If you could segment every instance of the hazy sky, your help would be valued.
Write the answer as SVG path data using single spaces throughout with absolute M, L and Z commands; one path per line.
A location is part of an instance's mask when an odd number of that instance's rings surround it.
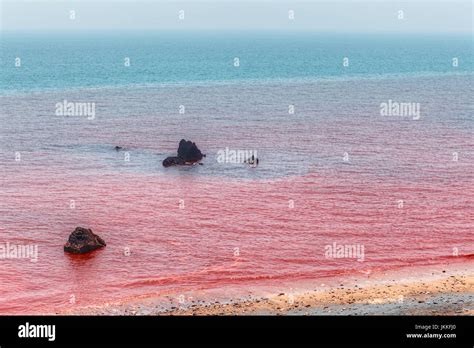
M 120 29 L 151 30 L 291 30 L 357 32 L 472 32 L 473 6 L 471 0 L 422 1 L 390 1 L 386 0 L 368 1 L 346 0 L 319 1 L 221 0 L 209 1 L 111 0 L 94 1 L 88 0 L 75 1 L 71 0 L 0 0 L 1 30 L 116 30 Z M 289 19 L 289 10 L 294 10 L 294 20 Z M 184 19 L 179 19 L 180 10 L 184 10 Z M 71 10 L 75 11 L 75 18 L 71 20 Z M 403 11 L 403 19 L 398 18 L 401 14 L 399 10 Z

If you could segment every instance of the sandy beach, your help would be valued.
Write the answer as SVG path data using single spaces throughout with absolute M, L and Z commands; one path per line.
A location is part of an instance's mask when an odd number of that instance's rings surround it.
M 474 273 L 471 264 L 465 263 L 417 268 L 416 274 L 412 268 L 374 275 L 333 279 L 326 284 L 313 281 L 307 282 L 297 290 L 262 294 L 230 299 L 210 300 L 204 296 L 182 296 L 182 303 L 172 296 L 151 297 L 131 300 L 120 303 L 111 303 L 104 306 L 79 308 L 57 314 L 88 315 L 181 315 L 185 316 L 198 315 L 474 315 Z M 310 283 L 317 284 L 312 290 L 308 290 Z

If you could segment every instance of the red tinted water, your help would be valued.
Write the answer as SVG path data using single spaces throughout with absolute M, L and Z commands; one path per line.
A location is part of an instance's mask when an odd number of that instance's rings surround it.
M 151 293 L 177 293 L 190 289 L 213 288 L 234 283 L 254 285 L 264 281 L 276 283 L 281 279 L 317 278 L 328 274 L 351 270 L 374 270 L 403 265 L 427 264 L 441 257 L 452 256 L 454 247 L 463 255 L 474 253 L 472 229 L 469 213 L 474 195 L 472 182 L 428 182 L 423 185 L 387 180 L 376 182 L 372 180 L 355 182 L 352 175 L 340 173 L 337 177 L 320 170 L 301 177 L 252 182 L 185 175 L 174 180 L 162 175 L 59 175 L 51 176 L 38 174 L 25 190 L 19 191 L 8 202 L 18 214 L 7 218 L 8 229 L 0 225 L 1 234 L 9 236 L 10 243 L 39 244 L 39 257 L 36 263 L 25 260 L 3 260 L 0 275 L 2 281 L 0 307 L 2 313 L 34 313 L 69 307 L 73 295 L 77 305 L 101 304 L 106 301 Z M 85 256 L 63 254 L 62 247 L 70 232 L 77 226 L 90 227 L 107 241 L 107 248 Z M 334 244 L 360 244 L 364 246 L 365 256 L 363 263 L 353 258 L 327 259 L 324 246 Z M 76 209 L 70 209 L 70 199 L 75 199 Z M 405 200 L 402 209 L 398 204 L 399 199 Z M 124 253 L 125 247 L 131 250 L 129 257 Z
M 472 121 L 463 91 L 469 86 L 470 79 L 441 78 L 436 81 L 415 79 L 285 87 L 258 88 L 227 86 L 194 89 L 188 103 L 197 105 L 187 118 L 170 114 L 182 102 L 176 89 L 148 90 L 136 94 L 119 90 L 108 93 L 89 92 L 102 108 L 94 122 L 76 118 L 57 118 L 50 114 L 55 103 L 73 96 L 58 94 L 3 98 L 2 135 L 2 184 L 0 204 L 0 243 L 33 244 L 39 247 L 38 261 L 34 263 L 26 259 L 0 259 L 0 313 L 42 313 L 150 294 L 179 294 L 189 290 L 231 288 L 247 289 L 264 284 L 277 285 L 346 273 L 423 265 L 461 259 L 472 263 L 474 248 L 473 208 L 474 198 Z M 180 137 L 192 138 L 208 155 L 203 165 L 183 170 L 175 168 L 163 169 L 160 163 L 164 153 L 173 154 Z M 76 226 L 89 227 L 107 241 L 107 247 L 84 256 L 64 254 L 63 245 Z M 261 161 L 258 169 L 234 169 L 216 164 L 215 151 L 227 147 L 239 149 L 257 148 Z M 421 120 L 380 118 L 379 104 L 401 94 L 400 101 L 422 101 L 423 113 Z M 364 246 L 364 260 L 326 257 L 326 246 L 334 244 Z M 117 143 L 131 148 L 132 161 L 124 165 L 123 154 L 112 150 Z M 298 105 L 298 114 L 288 118 L 288 100 Z M 14 151 L 22 151 L 22 161 L 14 162 Z M 172 104 L 166 111 L 161 109 L 165 102 Z M 343 153 L 348 152 L 349 161 L 343 162 Z M 78 91 L 75 100 L 84 100 Z M 218 111 L 208 105 L 220 106 Z

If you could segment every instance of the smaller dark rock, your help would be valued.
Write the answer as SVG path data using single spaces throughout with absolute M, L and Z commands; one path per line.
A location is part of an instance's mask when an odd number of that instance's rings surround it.
M 184 165 L 185 163 L 185 161 L 179 157 L 175 157 L 171 156 L 172 157 L 168 157 L 164 160 L 163 161 L 163 166 L 165 167 L 169 167 L 175 165 Z
M 100 237 L 92 232 L 92 230 L 80 227 L 76 227 L 69 237 L 68 242 L 64 246 L 64 251 L 70 253 L 81 254 L 86 253 L 99 248 L 107 246 L 106 245 L 105 241 Z
M 115 146 L 115 150 L 118 151 L 122 150 L 124 148 L 120 146 Z
M 253 155 L 251 157 L 244 161 L 244 163 L 246 163 L 252 166 L 257 166 L 259 163 L 259 159 L 257 158 Z

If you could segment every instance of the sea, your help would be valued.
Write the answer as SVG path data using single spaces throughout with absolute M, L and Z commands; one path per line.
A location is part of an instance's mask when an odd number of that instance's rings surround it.
M 138 298 L 167 296 L 179 299 L 183 294 L 211 292 L 244 297 L 260 287 L 284 287 L 310 281 L 320 283 L 340 275 L 379 274 L 390 270 L 442 264 L 461 260 L 472 264 L 474 252 L 474 154 L 473 85 L 474 69 L 472 36 L 459 34 L 365 34 L 361 33 L 265 32 L 1 32 L 0 42 L 0 314 L 44 314 Z M 82 256 L 64 253 L 63 246 L 76 226 L 87 227 L 106 241 L 107 247 Z M 192 140 L 206 156 L 199 165 L 163 168 L 162 159 L 176 154 L 180 139 Z M 234 159 L 234 154 L 256 154 L 260 164 L 253 166 Z

